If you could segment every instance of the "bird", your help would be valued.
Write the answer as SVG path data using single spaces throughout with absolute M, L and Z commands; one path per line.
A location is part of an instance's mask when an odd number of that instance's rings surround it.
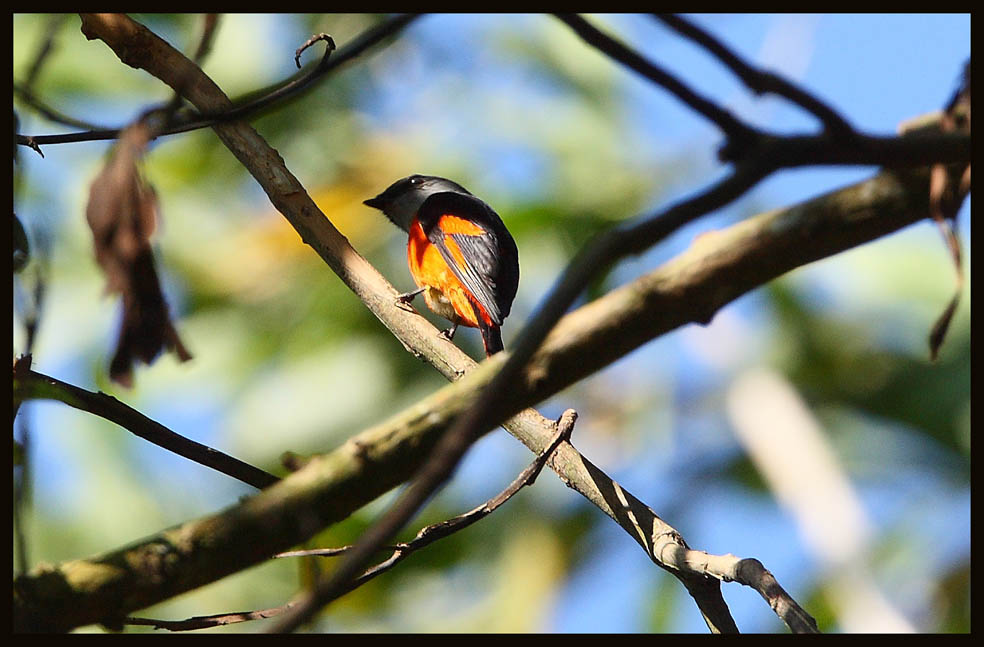
M 376 197 L 365 200 L 363 204 L 379 210 L 408 235 L 407 252 L 409 271 L 418 289 L 397 296 L 400 303 L 409 304 L 418 294 L 423 294 L 426 303 L 433 312 L 450 321 L 454 325 L 441 333 L 451 341 L 459 325 L 479 328 L 487 357 L 503 350 L 501 327 L 510 310 L 518 289 L 519 275 L 518 249 L 514 240 L 499 216 L 490 206 L 454 181 L 436 176 L 414 174 L 396 181 Z

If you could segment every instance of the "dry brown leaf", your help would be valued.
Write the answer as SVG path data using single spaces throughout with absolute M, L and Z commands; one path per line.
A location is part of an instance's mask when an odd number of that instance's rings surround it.
M 157 227 L 158 205 L 155 190 L 140 177 L 139 166 L 151 134 L 142 120 L 123 130 L 107 164 L 92 183 L 86 216 L 94 238 L 95 257 L 107 278 L 107 291 L 121 294 L 123 310 L 116 350 L 110 365 L 110 378 L 127 387 L 132 386 L 132 365 L 136 358 L 149 365 L 163 348 L 174 350 L 182 362 L 191 358 L 174 329 L 157 275 L 150 239 Z

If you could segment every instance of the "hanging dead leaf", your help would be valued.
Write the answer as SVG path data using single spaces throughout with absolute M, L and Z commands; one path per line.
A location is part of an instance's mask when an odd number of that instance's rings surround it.
M 157 227 L 158 205 L 155 190 L 140 176 L 139 165 L 150 137 L 149 130 L 142 120 L 123 130 L 106 165 L 91 185 L 86 217 L 94 238 L 95 257 L 107 278 L 107 291 L 120 294 L 122 298 L 122 317 L 116 350 L 110 366 L 110 378 L 127 387 L 132 386 L 132 365 L 136 358 L 149 365 L 164 347 L 175 351 L 182 362 L 191 358 L 172 325 L 157 274 L 150 239 Z

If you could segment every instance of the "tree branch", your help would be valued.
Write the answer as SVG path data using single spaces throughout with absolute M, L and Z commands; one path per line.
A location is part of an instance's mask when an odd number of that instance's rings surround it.
M 628 247 L 636 243 L 636 238 L 615 230 L 601 236 L 568 265 L 546 302 L 529 321 L 517 340 L 505 363 L 471 407 L 464 411 L 443 436 L 410 484 L 385 514 L 366 530 L 354 548 L 331 575 L 331 579 L 319 586 L 318 597 L 324 601 L 332 600 L 344 591 L 348 580 L 355 577 L 381 545 L 385 544 L 450 476 L 467 450 L 475 441 L 494 427 L 488 422 L 501 420 L 498 413 L 506 407 L 515 381 L 520 379 L 526 362 L 577 296 L 597 273 L 628 253 Z M 743 175 L 736 173 L 721 182 L 711 190 L 681 204 L 677 209 L 666 212 L 675 219 L 658 222 L 684 222 L 700 216 L 743 193 L 761 178 L 751 174 Z M 299 607 L 291 611 L 293 617 L 314 613 L 313 609 Z
M 320 62 L 309 71 L 300 73 L 269 88 L 250 93 L 255 98 L 237 105 L 230 104 L 226 109 L 205 111 L 176 120 L 156 136 L 183 133 L 253 116 L 274 104 L 300 96 L 318 80 L 343 64 L 357 57 L 386 38 L 400 31 L 420 16 L 416 14 L 404 14 L 391 17 L 379 25 L 365 31 L 329 59 L 329 55 L 334 51 L 334 43 L 328 38 L 330 45 Z M 17 135 L 17 144 L 30 146 L 40 153 L 38 146 L 43 145 L 114 139 L 118 137 L 122 129 L 94 129 L 87 132 L 31 136 Z M 211 31 L 207 26 L 196 54 L 202 57 L 207 51 Z M 169 76 L 171 87 L 178 91 L 178 79 Z M 140 65 L 128 63 L 136 67 Z
M 13 382 L 13 395 L 15 403 L 32 399 L 48 399 L 60 401 L 74 408 L 91 413 L 121 426 L 137 436 L 183 457 L 237 479 L 261 490 L 277 482 L 278 477 L 207 446 L 183 437 L 105 393 L 93 393 L 31 370 L 19 370 L 15 364 Z
M 21 84 L 15 81 L 13 84 L 13 90 L 16 95 L 40 114 L 53 122 L 79 128 L 84 128 L 90 130 L 101 130 L 99 126 L 67 115 L 49 106 L 35 96 L 26 84 Z M 35 141 L 32 136 L 30 141 Z
M 693 110 L 715 124 L 731 139 L 737 141 L 743 141 L 757 137 L 757 131 L 738 119 L 728 111 L 702 96 L 668 72 L 593 26 L 583 18 L 575 14 L 555 14 L 557 18 L 566 24 L 588 44 L 598 49 L 611 58 L 666 89 Z
M 852 137 L 855 133 L 853 127 L 834 110 L 805 90 L 787 81 L 776 74 L 758 69 L 748 64 L 720 41 L 681 16 L 670 14 L 656 16 L 659 20 L 685 37 L 695 42 L 713 55 L 739 77 L 746 86 L 756 94 L 772 93 L 785 98 L 809 112 L 819 119 L 829 133 L 836 137 Z
M 549 446 L 501 492 L 484 503 L 463 514 L 422 528 L 411 541 L 387 547 L 394 552 L 388 559 L 370 568 L 352 583 L 351 591 L 386 572 L 418 550 L 468 527 L 492 513 L 524 487 L 532 485 L 541 471 L 550 455 L 563 441 L 569 440 L 577 414 L 569 408 L 557 422 L 557 431 Z M 297 605 L 297 600 L 281 606 L 254 611 L 217 614 L 189 618 L 182 620 L 164 620 L 134 617 L 126 617 L 124 624 L 152 626 L 156 629 L 167 629 L 173 631 L 188 631 L 279 616 Z M 279 558 L 319 556 L 324 557 L 338 556 L 350 550 L 350 546 L 281 552 L 272 557 Z M 310 604 L 309 600 L 302 600 L 300 604 Z
M 294 630 L 330 601 L 347 593 L 390 569 L 414 552 L 471 525 L 492 513 L 525 486 L 532 485 L 550 456 L 562 442 L 568 442 L 577 416 L 575 410 L 569 409 L 558 420 L 555 435 L 546 449 L 499 494 L 468 512 L 444 521 L 424 527 L 410 542 L 397 544 L 390 558 L 375 566 L 353 580 L 345 582 L 344 588 L 336 590 L 329 586 L 332 578 L 324 577 L 314 586 L 312 591 L 289 610 L 289 615 L 271 628 L 271 633 L 286 633 Z M 341 555 L 358 548 L 356 544 L 341 550 L 332 550 L 331 556 Z M 327 595 L 335 596 L 328 599 Z
M 591 44 L 671 91 L 694 109 L 716 122 L 730 137 L 722 152 L 722 159 L 740 160 L 730 175 L 707 190 L 656 215 L 606 233 L 589 242 L 565 270 L 545 301 L 515 340 L 508 361 L 476 402 L 448 431 L 409 488 L 376 524 L 370 527 L 355 549 L 340 565 L 325 588 L 342 589 L 345 579 L 353 577 L 368 562 L 373 552 L 407 522 L 421 505 L 446 481 L 470 445 L 491 428 L 486 422 L 501 409 L 504 399 L 528 361 L 561 316 L 598 273 L 628 255 L 646 250 L 682 226 L 734 200 L 777 170 L 804 165 L 862 163 L 909 167 L 919 163 L 937 163 L 942 152 L 938 141 L 933 141 L 928 160 L 914 155 L 899 155 L 897 148 L 926 143 L 920 138 L 882 138 L 858 135 L 847 138 L 764 135 L 749 127 L 735 128 L 731 116 L 700 97 L 631 50 L 596 30 L 578 16 L 558 16 Z M 956 148 L 946 152 L 966 158 L 970 153 L 970 138 L 946 141 Z
M 190 631 L 234 624 L 255 620 L 275 617 L 282 614 L 297 603 L 291 602 L 284 605 L 277 607 L 251 611 L 226 613 L 192 617 L 181 620 L 167 620 L 136 617 L 127 617 L 121 623 L 128 625 L 150 626 L 156 629 L 163 629 L 171 631 Z
M 482 392 L 505 358 L 501 353 L 459 380 L 389 421 L 349 440 L 335 452 L 317 458 L 262 493 L 222 513 L 183 525 L 108 555 L 39 568 L 14 583 L 14 628 L 18 631 L 40 628 L 51 631 L 102 621 L 117 613 L 118 617 L 237 571 L 303 541 L 409 477 L 426 456 L 445 427 Z M 549 395 L 631 351 L 649 339 L 691 321 L 704 322 L 722 305 L 791 269 L 881 236 L 929 216 L 927 170 L 883 173 L 867 181 L 790 208 L 762 214 L 707 236 L 663 267 L 565 316 L 512 389 L 513 396 L 495 418 L 500 418 Z M 673 528 L 564 442 L 547 462 L 566 484 L 582 493 L 629 532 L 654 562 L 689 585 L 732 578 L 727 568 L 695 567 L 694 554 L 667 548 L 667 539 L 690 551 Z M 525 444 L 543 450 L 538 438 L 516 434 Z M 753 579 L 739 568 L 732 579 L 749 585 Z M 716 613 L 712 602 L 705 600 L 700 609 L 706 615 Z M 785 617 L 792 629 L 800 625 Z
M 723 160 L 740 160 L 731 175 L 710 188 L 662 213 L 626 227 L 614 229 L 588 243 L 567 268 L 541 307 L 514 342 L 514 349 L 500 371 L 476 401 L 448 430 L 411 484 L 385 514 L 368 529 L 350 554 L 321 588 L 319 596 L 331 600 L 368 561 L 373 553 L 410 519 L 425 502 L 448 478 L 469 447 L 492 427 L 488 423 L 498 412 L 530 358 L 561 316 L 597 273 L 629 254 L 639 252 L 657 243 L 681 226 L 727 204 L 779 169 L 805 165 L 840 163 L 877 163 L 909 168 L 916 163 L 912 157 L 891 155 L 887 160 L 872 157 L 906 140 L 865 136 L 837 137 L 783 137 L 762 134 L 749 127 L 736 128 L 730 121 L 730 114 L 691 92 L 688 88 L 576 16 L 559 16 L 590 44 L 670 90 L 695 110 L 714 121 L 730 136 L 720 155 Z M 962 157 L 970 155 L 970 141 L 968 137 L 956 144 Z M 937 164 L 940 150 L 933 150 L 931 155 Z
M 452 344 L 435 334 L 435 329 L 422 316 L 408 313 L 395 306 L 397 291 L 357 253 L 323 215 L 296 180 L 284 166 L 279 156 L 247 125 L 240 123 L 224 123 L 215 125 L 216 133 L 260 183 L 276 207 L 369 308 L 416 355 L 425 357 L 450 379 L 459 377 L 473 362 Z M 144 28 L 125 17 L 83 15 L 83 31 L 87 36 L 104 40 L 125 63 L 145 69 L 173 87 L 178 87 L 178 81 L 197 73 L 197 81 L 188 85 L 187 97 L 201 112 L 224 111 L 229 107 L 229 101 L 215 84 L 182 55 Z M 536 451 L 546 445 L 552 424 L 534 411 L 506 424 L 507 430 L 536 438 Z M 705 595 L 697 600 L 706 616 L 726 608 L 717 586 L 705 586 Z M 714 625 L 733 626 L 733 620 L 728 615 L 715 621 Z M 350 573 L 355 576 L 368 561 L 364 561 Z M 515 432 L 516 427 L 526 428 Z

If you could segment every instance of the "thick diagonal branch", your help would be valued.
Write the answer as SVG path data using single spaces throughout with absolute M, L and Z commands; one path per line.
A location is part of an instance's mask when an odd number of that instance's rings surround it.
M 352 439 L 332 454 L 320 457 L 257 496 L 216 515 L 188 523 L 107 555 L 41 568 L 14 582 L 14 629 L 66 629 L 121 616 L 253 565 L 312 536 L 325 526 L 344 517 L 411 475 L 451 420 L 473 402 L 506 358 L 501 353 L 459 380 L 391 420 Z M 685 323 L 707 321 L 720 306 L 793 268 L 887 234 L 928 216 L 928 171 L 906 173 L 884 172 L 872 179 L 788 209 L 763 214 L 702 238 L 695 246 L 657 270 L 567 315 L 544 344 L 496 417 L 502 418 L 550 395 L 653 338 Z M 672 528 L 565 442 L 554 452 L 548 464 L 569 486 L 578 490 L 626 529 L 654 561 L 692 587 L 726 578 L 767 587 L 768 581 L 742 575 L 746 571 L 701 567 L 701 552 L 688 549 Z M 528 445 L 542 451 L 539 435 L 518 435 Z M 726 617 L 708 601 L 700 609 L 714 618 Z M 777 603 L 777 614 L 793 608 Z M 781 616 L 792 628 L 798 621 Z

